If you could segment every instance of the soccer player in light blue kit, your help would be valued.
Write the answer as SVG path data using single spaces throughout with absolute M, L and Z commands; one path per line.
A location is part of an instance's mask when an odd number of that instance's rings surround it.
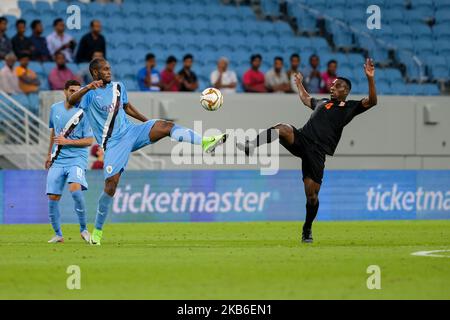
M 91 237 L 91 244 L 100 245 L 103 233 L 102 229 L 110 208 L 122 173 L 126 168 L 130 153 L 151 144 L 155 143 L 165 137 L 170 137 L 176 141 L 202 145 L 203 150 L 208 153 L 213 151 L 219 145 L 225 142 L 227 138 L 226 134 L 210 137 L 203 137 L 194 131 L 177 125 L 168 121 L 155 119 L 149 120 L 129 103 L 126 89 L 121 82 L 112 82 L 111 65 L 104 59 L 94 59 L 90 64 L 89 68 L 94 81 L 85 87 L 70 96 L 69 102 L 74 105 L 80 104 L 80 108 L 84 109 L 88 118 L 98 144 L 105 150 L 104 165 L 105 188 L 99 198 L 94 231 Z M 139 125 L 129 121 L 127 115 L 145 123 Z
M 56 103 L 51 107 L 49 125 L 51 132 L 49 151 L 48 157 L 45 165 L 48 170 L 47 183 L 47 193 L 49 200 L 49 216 L 55 235 L 48 243 L 57 243 L 64 242 L 63 235 L 61 229 L 59 203 L 66 181 L 69 185 L 69 190 L 74 201 L 74 210 L 78 217 L 80 226 L 80 232 L 82 239 L 89 243 L 90 235 L 87 229 L 85 202 L 82 191 L 87 190 L 88 186 L 85 176 L 85 171 L 87 167 L 88 157 L 88 148 L 93 142 L 93 135 L 88 121 L 82 109 L 75 107 L 67 101 L 70 95 L 78 91 L 81 87 L 80 83 L 75 80 L 66 81 L 64 93 L 66 100 Z

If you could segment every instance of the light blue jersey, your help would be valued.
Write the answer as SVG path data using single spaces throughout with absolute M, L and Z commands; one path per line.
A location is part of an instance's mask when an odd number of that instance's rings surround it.
M 56 103 L 51 107 L 49 123 L 49 128 L 54 129 L 55 136 L 62 135 L 60 134 L 67 135 L 66 138 L 74 140 L 92 137 L 93 135 L 87 118 L 81 113 L 82 109 L 75 107 L 66 110 L 64 101 Z M 87 168 L 88 158 L 88 147 L 60 146 L 54 145 L 52 150 L 53 160 L 52 168 L 78 167 L 84 170 Z
M 128 98 L 125 86 L 120 82 L 111 82 L 104 88 L 100 88 L 90 91 L 84 95 L 80 103 L 80 108 L 84 109 L 87 115 L 95 137 L 99 145 L 106 151 L 109 144 L 119 140 L 127 133 L 132 124 L 127 118 L 123 105 L 128 103 Z

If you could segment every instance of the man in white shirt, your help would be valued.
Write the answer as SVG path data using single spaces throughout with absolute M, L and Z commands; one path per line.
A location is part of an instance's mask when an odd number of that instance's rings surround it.
M 274 60 L 274 67 L 266 73 L 265 78 L 266 87 L 268 88 L 269 92 L 280 93 L 286 93 L 290 91 L 290 85 L 289 80 L 287 74 L 284 70 L 283 65 L 283 58 L 277 56 Z
M 76 43 L 74 39 L 69 35 L 65 33 L 65 27 L 64 20 L 60 18 L 53 21 L 54 32 L 47 36 L 47 43 L 50 54 L 53 56 L 58 52 L 62 52 L 65 57 L 67 62 L 73 62 L 73 54 Z
M 235 72 L 228 70 L 228 66 L 229 62 L 227 58 L 223 57 L 218 60 L 217 66 L 217 70 L 213 71 L 210 76 L 210 80 L 212 85 L 216 88 L 220 90 L 225 94 L 230 93 L 235 93 L 237 85 L 238 80 Z
M 5 56 L 5 63 L 4 67 L 0 71 L 0 89 L 10 95 L 16 95 L 21 93 L 19 86 L 19 80 L 14 70 L 14 66 L 17 60 L 16 56 L 12 53 L 10 53 Z

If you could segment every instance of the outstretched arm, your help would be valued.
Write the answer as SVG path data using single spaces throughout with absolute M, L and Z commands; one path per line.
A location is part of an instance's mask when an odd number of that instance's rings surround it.
M 140 121 L 145 122 L 149 120 L 142 114 L 133 106 L 129 103 L 128 103 L 123 106 L 123 107 L 126 113 L 127 114 L 132 117 Z
M 71 95 L 68 100 L 69 104 L 73 106 L 77 105 L 81 100 L 85 94 L 86 94 L 91 90 L 93 90 L 99 88 L 103 86 L 103 81 L 101 80 L 97 80 L 99 81 L 94 81 L 89 84 Z
M 375 69 L 374 64 L 372 59 L 366 59 L 366 62 L 364 66 L 365 73 L 368 80 L 369 92 L 369 96 L 363 99 L 362 102 L 363 107 L 368 108 L 375 106 L 377 103 L 377 97 L 375 84 L 374 75 Z
M 311 100 L 312 98 L 306 90 L 303 85 L 303 76 L 300 72 L 296 74 L 295 75 L 295 82 L 297 87 L 299 91 L 299 96 L 303 104 L 308 107 L 312 109 Z
M 74 140 L 65 138 L 63 135 L 58 136 L 53 138 L 55 144 L 65 146 L 65 145 L 69 146 L 80 147 L 86 147 L 91 146 L 93 142 L 93 138 L 91 137 L 87 138 L 77 139 Z

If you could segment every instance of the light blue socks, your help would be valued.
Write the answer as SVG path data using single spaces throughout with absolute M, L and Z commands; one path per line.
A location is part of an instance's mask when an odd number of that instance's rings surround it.
M 113 199 L 114 198 L 110 196 L 103 191 L 99 199 L 98 204 L 97 213 L 96 215 L 95 228 L 99 230 L 102 230 L 104 224 L 111 206 Z
M 197 145 L 201 145 L 202 143 L 202 138 L 199 134 L 192 130 L 181 126 L 175 125 L 174 125 L 170 133 L 171 138 L 179 142 L 185 142 Z
M 56 235 L 61 236 L 62 236 L 60 218 L 59 201 L 49 200 L 49 216 L 51 224 Z
M 74 201 L 74 209 L 76 214 L 77 214 L 80 226 L 80 232 L 82 232 L 87 229 L 86 213 L 84 196 L 81 190 L 77 190 L 77 191 L 71 193 L 72 197 Z

